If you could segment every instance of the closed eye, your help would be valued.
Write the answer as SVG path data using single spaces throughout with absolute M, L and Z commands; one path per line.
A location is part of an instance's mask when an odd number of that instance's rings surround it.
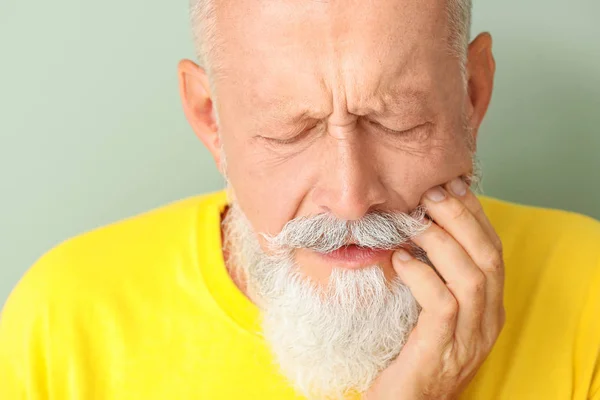
M 272 137 L 260 136 L 261 139 L 266 140 L 271 143 L 279 145 L 283 145 L 292 144 L 298 142 L 302 139 L 310 134 L 319 124 L 318 123 L 307 126 L 298 133 L 293 135 L 286 138 L 276 138 Z
M 397 135 L 401 135 L 411 133 L 422 128 L 426 127 L 431 123 L 427 122 L 413 127 L 408 129 L 402 130 L 395 130 L 387 127 L 376 121 L 372 120 L 368 120 L 368 122 L 372 125 L 385 132 Z

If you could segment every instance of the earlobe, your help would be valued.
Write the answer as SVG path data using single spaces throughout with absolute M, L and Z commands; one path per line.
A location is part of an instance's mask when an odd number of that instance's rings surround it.
M 492 52 L 492 40 L 489 33 L 482 33 L 469 45 L 467 67 L 469 79 L 468 80 L 468 91 L 471 111 L 470 120 L 470 125 L 473 129 L 473 134 L 476 135 L 486 113 L 490 103 L 492 94 L 495 71 L 495 61 Z
M 203 69 L 193 62 L 189 60 L 181 60 L 178 66 L 178 72 L 180 95 L 185 115 L 189 123 L 196 135 L 203 143 L 213 156 L 218 166 L 220 163 L 220 149 L 219 128 L 217 124 L 208 77 Z

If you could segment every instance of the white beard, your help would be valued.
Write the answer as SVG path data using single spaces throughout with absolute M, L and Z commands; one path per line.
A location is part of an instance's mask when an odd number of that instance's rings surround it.
M 228 261 L 239 270 L 232 272 L 243 273 L 247 283 L 248 294 L 262 309 L 264 335 L 282 372 L 301 393 L 310 398 L 343 398 L 349 393 L 366 391 L 379 373 L 399 354 L 417 320 L 420 309 L 411 292 L 397 280 L 388 283 L 379 265 L 357 270 L 333 269 L 327 287 L 319 287 L 300 273 L 291 252 L 268 255 L 262 251 L 249 223 L 237 205 L 232 205 L 225 220 L 227 246 L 230 256 Z

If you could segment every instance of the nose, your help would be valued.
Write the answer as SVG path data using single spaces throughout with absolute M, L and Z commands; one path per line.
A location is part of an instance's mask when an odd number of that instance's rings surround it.
M 316 205 L 324 212 L 329 213 L 342 220 L 358 220 L 387 201 L 387 191 L 379 176 L 373 153 L 369 151 L 368 144 L 362 143 L 358 137 L 354 136 L 346 139 L 330 138 L 332 145 L 321 162 L 322 166 L 318 183 L 313 190 L 312 198 Z

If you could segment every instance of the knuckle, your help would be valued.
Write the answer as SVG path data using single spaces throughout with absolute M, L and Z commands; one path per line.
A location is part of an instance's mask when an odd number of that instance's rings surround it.
M 481 266 L 483 269 L 491 271 L 496 271 L 501 269 L 503 264 L 503 259 L 502 252 L 495 249 L 488 249 L 485 253 L 483 257 L 483 262 Z
M 474 197 L 467 202 L 470 211 L 471 209 L 474 215 L 484 214 L 485 212 L 483 207 L 481 203 L 477 199 L 477 198 L 473 196 Z
M 493 242 L 494 246 L 499 253 L 501 254 L 499 255 L 503 255 L 504 249 L 503 243 L 502 243 L 501 239 L 497 236 L 495 236 Z
M 454 320 L 457 316 L 458 312 L 458 303 L 454 297 L 450 294 L 444 296 L 444 298 L 439 307 L 437 311 L 440 318 L 445 321 L 450 321 Z
M 461 203 L 457 200 L 450 202 L 451 206 L 449 207 L 451 208 L 450 215 L 453 220 L 463 220 L 469 217 L 469 212 L 467 208 Z
M 484 273 L 479 272 L 475 274 L 470 278 L 469 278 L 466 284 L 469 292 L 473 295 L 479 295 L 484 293 L 486 285 L 486 279 Z
M 431 229 L 429 233 L 430 238 L 434 241 L 439 243 L 440 245 L 444 245 L 448 243 L 450 239 L 449 235 L 440 229 L 436 227 L 432 227 L 434 228 L 429 228 Z

